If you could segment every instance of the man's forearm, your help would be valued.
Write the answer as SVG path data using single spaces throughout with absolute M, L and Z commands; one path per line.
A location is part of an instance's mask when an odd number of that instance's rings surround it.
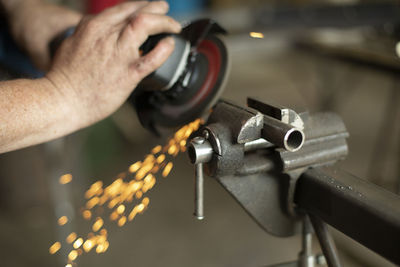
M 77 112 L 72 107 L 72 103 L 68 102 L 70 98 L 66 97 L 63 93 L 55 89 L 49 80 L 44 79 L 30 80 L 22 79 L 4 82 L 0 82 L 0 114 L 3 114 L 0 118 L 0 153 L 9 151 L 44 142 L 63 136 L 79 128 Z

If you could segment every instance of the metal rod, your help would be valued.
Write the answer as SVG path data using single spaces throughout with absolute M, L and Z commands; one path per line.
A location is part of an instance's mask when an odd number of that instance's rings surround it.
M 200 220 L 204 219 L 204 182 L 203 167 L 203 163 L 199 163 L 195 165 L 195 207 L 194 214 L 197 219 Z
M 309 214 L 309 217 L 319 241 L 322 251 L 325 257 L 327 263 L 329 267 L 341 267 L 341 266 L 336 247 L 334 241 L 331 236 L 325 223 L 317 217 L 313 215 Z

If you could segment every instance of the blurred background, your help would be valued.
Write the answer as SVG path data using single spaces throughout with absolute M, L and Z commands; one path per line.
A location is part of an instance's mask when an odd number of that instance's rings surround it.
M 350 154 L 346 160 L 339 163 L 340 167 L 361 178 L 367 179 L 392 192 L 400 193 L 400 44 L 400 20 L 399 1 L 364 1 L 342 0 L 320 1 L 298 0 L 273 1 L 259 0 L 170 0 L 171 15 L 183 22 L 200 17 L 212 17 L 230 32 L 224 39 L 229 49 L 231 62 L 231 73 L 223 97 L 244 105 L 248 96 L 302 110 L 316 111 L 331 110 L 342 116 L 350 134 L 349 143 Z M 84 193 L 93 182 L 101 179 L 105 185 L 111 184 L 117 175 L 145 156 L 155 146 L 166 141 L 150 135 L 139 123 L 135 113 L 130 106 L 124 106 L 111 117 L 91 127 L 50 143 L 0 155 L 0 256 L 2 266 L 65 266 L 67 249 L 56 255 L 48 255 L 49 246 L 74 231 L 83 235 L 90 225 L 75 217 L 85 203 Z M 167 179 L 160 179 L 148 195 L 151 200 L 149 209 L 122 228 L 108 221 L 110 248 L 105 254 L 98 255 L 92 252 L 79 258 L 78 266 L 263 266 L 295 260 L 301 246 L 299 237 L 277 238 L 264 232 L 214 180 L 206 178 L 206 219 L 199 223 L 192 217 L 193 197 L 193 167 L 184 153 L 174 161 L 175 167 Z M 344 266 L 393 266 L 391 263 L 332 229 Z M 84 12 L 95 13 L 120 0 L 65 0 L 53 2 Z M 0 79 L 14 78 L 15 74 L 9 66 L 1 66 Z M 73 181 L 66 185 L 59 185 L 59 176 L 72 173 Z M 69 222 L 63 227 L 58 227 L 57 220 L 62 215 L 68 216 Z M 263 32 L 264 39 L 251 38 L 249 32 Z

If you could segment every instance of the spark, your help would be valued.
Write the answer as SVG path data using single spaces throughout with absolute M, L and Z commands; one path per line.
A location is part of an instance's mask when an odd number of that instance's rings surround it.
M 171 162 L 169 162 L 165 167 L 162 173 L 163 178 L 164 177 L 167 177 L 172 169 L 173 167 L 173 163 Z
M 83 244 L 83 240 L 84 239 L 80 238 L 76 240 L 73 245 L 74 248 L 77 249 Z
M 90 251 L 93 247 L 94 246 L 94 242 L 91 240 L 89 239 L 85 241 L 83 245 L 83 248 L 86 253 L 90 252 Z
M 187 143 L 187 141 L 185 140 L 181 140 L 179 144 L 180 144 L 181 148 L 185 148 Z
M 98 217 L 92 227 L 92 230 L 95 232 L 99 231 L 102 226 L 103 226 L 104 222 L 102 218 Z
M 162 150 L 162 146 L 160 145 L 157 146 L 152 149 L 152 154 L 156 154 L 160 152 Z
M 145 207 L 146 206 L 142 203 L 138 205 L 137 208 L 138 213 L 140 213 L 144 211 Z
M 110 216 L 110 220 L 112 221 L 116 221 L 119 217 L 119 214 L 116 212 L 112 212 Z
M 148 205 L 150 201 L 151 200 L 147 197 L 143 199 L 142 202 L 145 206 L 149 206 Z
M 123 214 L 125 210 L 125 206 L 121 204 L 122 205 L 118 206 L 117 211 L 118 214 Z
M 79 237 L 73 232 L 67 236 L 66 241 L 68 244 L 72 244 L 73 249 L 68 253 L 68 263 L 65 267 L 71 267 L 78 256 L 94 250 L 99 254 L 107 251 L 109 247 L 108 235 L 103 217 L 103 213 L 109 211 L 106 216 L 120 227 L 124 226 L 135 218 L 138 214 L 142 214 L 148 207 L 150 203 L 150 199 L 143 196 L 156 185 L 157 180 L 156 176 L 159 171 L 164 178 L 170 174 L 173 167 L 172 159 L 180 153 L 185 151 L 187 140 L 192 133 L 197 130 L 203 122 L 199 119 L 180 128 L 164 146 L 158 145 L 153 148 L 150 154 L 146 155 L 142 161 L 138 161 L 130 165 L 127 171 L 117 175 L 115 180 L 109 186 L 104 186 L 103 181 L 97 181 L 91 185 L 84 195 L 86 199 L 85 207 L 81 211 L 81 215 L 83 219 L 92 222 L 91 227 L 91 231 L 87 235 L 86 239 Z M 61 247 L 61 243 L 56 241 L 49 249 L 50 254 L 56 253 Z M 68 218 L 64 216 L 58 219 L 60 225 L 64 224 L 68 222 Z
M 109 243 L 110 242 L 106 241 L 105 242 L 98 244 L 96 249 L 96 253 L 101 254 L 99 253 L 104 253 L 108 248 L 109 247 Z
M 138 191 L 138 193 L 137 191 L 135 195 L 136 199 L 140 199 L 142 197 L 143 193 L 144 192 Z
M 264 34 L 259 32 L 250 32 L 249 35 L 253 38 L 262 39 L 264 38 Z
M 177 146 L 175 144 L 171 146 L 170 146 L 168 150 L 168 154 L 173 155 L 175 154 L 177 150 Z
M 133 173 L 137 172 L 137 171 L 141 166 L 142 163 L 140 162 L 141 161 L 137 162 L 133 164 L 129 167 L 129 172 Z
M 72 250 L 68 255 L 68 259 L 71 261 L 75 261 L 78 256 L 78 252 L 76 250 Z
M 74 241 L 77 237 L 76 233 L 73 232 L 69 234 L 66 239 L 67 243 L 70 244 Z
M 52 254 L 54 254 L 58 252 L 61 248 L 61 243 L 59 242 L 55 242 L 49 249 L 49 253 Z
M 100 199 L 99 197 L 95 197 L 91 199 L 87 202 L 86 207 L 87 209 L 91 209 L 97 205 L 98 203 L 99 205 Z
M 91 186 L 87 192 L 86 191 L 85 196 L 88 200 L 89 199 L 98 194 L 99 194 L 102 189 L 103 183 L 102 181 L 99 181 L 95 183 L 91 185 Z
M 70 174 L 64 174 L 66 175 L 62 175 L 59 180 L 59 183 L 63 185 L 70 183 L 72 180 L 72 175 Z
M 120 227 L 124 226 L 127 220 L 128 219 L 124 216 L 122 217 L 118 220 L 118 226 Z
M 103 236 L 107 236 L 108 234 L 107 230 L 106 229 L 102 229 L 100 232 L 101 235 Z
M 86 220 L 90 220 L 92 216 L 92 215 L 91 211 L 87 210 L 84 210 L 82 213 L 83 218 Z
M 68 223 L 68 218 L 65 216 L 63 216 L 58 219 L 58 224 L 61 226 L 66 225 L 64 224 Z
M 164 154 L 160 154 L 162 155 L 158 156 L 156 160 L 158 164 L 160 164 L 165 160 L 166 156 Z
M 154 155 L 150 154 L 146 156 L 144 162 L 144 163 L 153 162 L 155 158 Z
M 134 208 L 131 212 L 128 217 L 128 220 L 131 221 L 134 219 L 137 214 L 137 210 Z

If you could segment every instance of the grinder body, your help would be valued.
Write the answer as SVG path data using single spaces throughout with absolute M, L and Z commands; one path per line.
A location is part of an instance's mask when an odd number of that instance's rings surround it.
M 159 128 L 173 128 L 181 126 L 202 116 L 205 111 L 215 104 L 222 91 L 228 72 L 228 56 L 226 47 L 218 36 L 227 32 L 210 19 L 203 19 L 188 24 L 179 35 L 171 35 L 175 41 L 175 48 L 172 54 L 162 66 L 143 80 L 134 91 L 128 101 L 133 104 L 138 114 L 141 124 L 155 133 L 159 132 Z M 150 37 L 142 47 L 144 53 L 150 51 L 160 39 L 167 35 L 163 34 Z

